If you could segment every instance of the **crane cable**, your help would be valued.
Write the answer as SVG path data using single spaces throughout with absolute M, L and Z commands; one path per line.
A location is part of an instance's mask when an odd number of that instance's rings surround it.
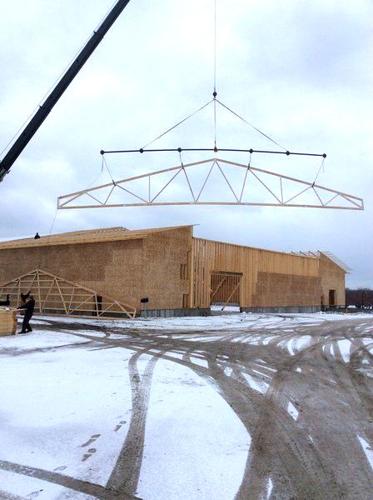
M 317 172 L 315 178 L 313 182 L 313 184 L 315 184 L 322 170 L 324 173 L 325 169 L 325 158 L 322 158 L 321 163 Z
M 268 140 L 282 149 L 286 151 L 289 149 L 279 143 L 254 125 L 241 116 L 223 103 L 220 100 L 216 99 L 217 103 L 219 104 L 228 111 L 238 118 L 243 122 L 263 136 Z
M 108 165 L 104 156 L 105 155 L 102 155 L 102 159 L 101 172 L 102 174 L 104 167 L 105 167 L 110 177 L 113 184 L 115 184 L 115 182 L 112 175 Z
M 191 118 L 199 112 L 201 111 L 214 101 L 212 99 L 199 108 L 174 125 L 169 128 L 158 136 L 142 147 L 141 149 L 145 149 L 152 144 L 173 130 L 186 121 Z
M 102 156 L 101 170 L 99 174 L 91 185 L 94 185 L 98 179 L 102 174 L 104 170 L 105 167 L 110 177 L 114 185 L 115 183 L 109 167 L 104 156 Z M 56 207 L 56 210 L 51 224 L 49 229 L 48 236 L 50 237 L 54 228 L 58 212 L 58 207 Z
M 214 0 L 214 24 L 213 47 L 213 98 L 196 110 L 169 128 L 142 147 L 141 149 L 145 149 L 194 116 L 212 103 L 214 107 L 214 149 L 217 149 L 217 103 L 231 113 L 237 118 L 271 142 L 282 149 L 286 151 L 289 149 L 282 145 L 274 139 L 244 118 L 222 102 L 217 99 L 217 0 Z
M 50 237 L 54 228 L 56 220 L 58 213 L 58 207 L 56 207 L 55 213 L 51 224 L 49 229 L 48 236 Z M 49 91 L 43 97 L 41 101 L 43 103 L 50 91 L 60 79 L 67 69 L 71 64 L 70 62 L 69 64 L 61 74 L 56 81 Z M 103 160 L 101 168 L 101 172 L 94 182 L 101 176 L 103 169 L 104 163 L 106 167 L 112 180 L 113 180 L 108 165 Z M 24 124 L 23 124 L 17 133 L 11 140 L 2 152 L 0 152 L 0 155 L 8 148 L 18 134 L 19 131 L 23 128 Z M 76 58 L 79 52 L 77 52 L 73 60 Z M 26 119 L 25 123 L 28 121 Z
M 214 71 L 213 69 L 214 76 L 213 89 L 214 117 L 214 149 L 217 150 L 217 108 L 216 104 L 217 90 L 217 0 L 214 0 Z
M 29 114 L 28 116 L 18 128 L 17 130 L 5 145 L 0 151 L 0 158 L 9 150 L 11 146 L 16 140 L 19 136 L 21 131 L 25 128 L 26 124 L 30 122 L 31 118 L 35 115 L 36 111 L 44 104 L 47 98 L 56 86 L 68 69 L 77 58 L 82 49 L 76 51 L 74 55 L 69 62 L 59 74 L 51 85 L 38 102 L 38 103 Z M 101 22 L 97 26 L 99 27 L 107 16 L 109 12 L 114 8 L 115 2 L 113 4 L 103 17 Z M 86 39 L 83 46 L 84 47 L 88 42 L 92 36 L 91 33 Z

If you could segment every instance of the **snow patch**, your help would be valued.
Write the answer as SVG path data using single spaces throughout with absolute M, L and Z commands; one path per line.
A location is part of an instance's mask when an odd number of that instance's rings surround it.
M 363 450 L 369 463 L 371 468 L 373 469 L 373 450 L 372 448 L 366 440 L 362 437 L 358 435 L 357 434 L 358 439 Z
M 194 364 L 198 364 L 196 365 L 200 366 L 204 368 L 206 368 L 208 367 L 208 363 L 206 359 L 203 359 L 199 357 L 194 356 L 190 356 L 192 357 L 190 358 L 193 363 Z
M 0 498 L 7 498 L 11 499 L 16 497 L 21 498 L 36 498 L 42 500 L 48 500 L 60 498 L 72 498 L 80 500 L 87 500 L 92 497 L 77 492 L 59 485 L 46 481 L 21 474 L 14 473 L 7 471 L 0 470 Z M 1 493 L 9 493 L 9 496 L 1 497 Z
M 267 392 L 269 385 L 263 381 L 259 380 L 257 380 L 249 375 L 249 374 L 244 373 L 242 374 L 248 383 L 251 388 L 258 392 L 259 392 L 264 395 Z
M 349 363 L 350 359 L 350 354 L 352 347 L 352 345 L 350 341 L 346 339 L 342 339 L 344 340 L 338 340 L 337 343 L 343 359 L 345 363 Z
M 164 360 L 159 360 L 154 371 L 152 389 L 150 396 L 146 427 L 144 454 L 137 495 L 148 500 L 157 500 L 161 498 L 234 498 L 242 480 L 251 441 L 250 435 L 229 405 L 222 399 L 211 385 L 186 367 L 172 364 L 172 379 L 167 368 L 170 363 Z M 165 370 L 168 378 L 167 384 L 160 384 L 164 378 Z M 183 387 L 180 391 L 180 382 Z
M 269 478 L 267 484 L 267 488 L 266 499 L 268 500 L 270 499 L 273 487 L 273 483 L 271 478 Z
M 362 338 L 362 341 L 367 350 L 373 355 L 373 340 L 370 338 Z
M 287 411 L 290 416 L 296 421 L 298 418 L 299 412 L 294 405 L 290 402 L 288 402 Z
M 296 349 L 298 352 L 306 348 L 310 345 L 312 340 L 312 336 L 308 335 L 304 335 L 299 337 L 296 339 Z
M 132 404 L 130 383 L 126 366 L 130 352 L 123 348 L 103 349 L 93 349 L 84 345 L 72 335 L 63 335 L 45 332 L 20 338 L 23 345 L 43 345 L 44 349 L 36 349 L 27 354 L 27 363 L 24 356 L 3 356 L 0 366 L 0 383 L 2 419 L 0 430 L 0 459 L 48 470 L 65 467 L 64 473 L 83 480 L 93 480 L 98 483 L 106 481 L 116 461 L 128 428 L 128 419 Z M 53 348 L 60 341 L 70 337 L 70 343 L 58 349 Z M 138 368 L 142 367 L 144 361 L 138 360 Z M 92 439 L 90 446 L 82 446 Z M 88 449 L 94 449 L 94 453 L 88 453 Z M 87 453 L 87 459 L 82 461 Z
M 276 336 L 271 335 L 267 337 L 262 341 L 263 346 L 264 345 L 268 345 L 272 340 L 276 338 Z

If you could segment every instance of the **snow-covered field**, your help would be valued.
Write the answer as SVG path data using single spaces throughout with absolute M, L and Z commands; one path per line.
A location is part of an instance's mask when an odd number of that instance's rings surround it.
M 356 315 L 320 314 L 290 315 L 239 314 L 195 318 L 143 319 L 125 321 L 66 319 L 35 318 L 32 322 L 34 330 L 31 334 L 0 338 L 0 498 L 76 499 L 91 498 L 110 498 L 107 491 L 119 492 L 125 499 L 127 493 L 146 499 L 233 499 L 240 488 L 247 464 L 252 438 L 240 416 L 222 395 L 224 388 L 207 368 L 211 366 L 210 353 L 199 348 L 189 349 L 189 345 L 220 343 L 231 345 L 243 342 L 263 350 L 274 344 L 288 356 L 295 356 L 316 344 L 319 339 L 305 331 L 294 332 L 298 329 L 354 320 L 360 325 L 361 345 L 372 353 L 373 316 Z M 264 397 L 278 368 L 257 357 L 253 371 L 242 373 L 242 381 L 256 397 Z M 322 353 L 326 356 L 339 356 L 340 362 L 348 363 L 357 346 L 356 342 L 342 337 L 333 343 L 324 342 Z M 214 356 L 222 356 L 217 367 L 223 369 L 222 376 L 233 380 L 238 365 L 242 369 L 242 361 L 232 362 L 230 351 L 218 351 Z M 297 424 L 300 409 L 289 401 L 285 404 L 290 420 Z M 356 440 L 367 457 L 371 453 L 364 434 Z M 277 487 L 270 477 L 265 484 L 265 495 Z M 361 366 L 369 378 L 371 366 L 364 366 L 364 357 Z M 178 345 L 170 343 L 176 334 Z M 302 373 L 298 365 L 294 372 Z

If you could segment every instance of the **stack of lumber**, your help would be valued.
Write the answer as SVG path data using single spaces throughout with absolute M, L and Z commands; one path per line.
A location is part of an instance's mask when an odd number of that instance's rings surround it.
M 0 307 L 0 336 L 14 335 L 16 332 L 16 309 L 7 307 Z

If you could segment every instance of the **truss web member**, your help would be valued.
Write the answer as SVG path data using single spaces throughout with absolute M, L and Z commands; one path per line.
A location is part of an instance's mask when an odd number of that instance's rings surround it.
M 35 301 L 33 297 L 29 291 L 27 294 L 21 294 L 23 302 L 23 304 L 16 309 L 21 310 L 25 310 L 21 333 L 22 334 L 33 331 L 32 330 L 32 328 L 29 323 L 33 315 L 35 305 Z

